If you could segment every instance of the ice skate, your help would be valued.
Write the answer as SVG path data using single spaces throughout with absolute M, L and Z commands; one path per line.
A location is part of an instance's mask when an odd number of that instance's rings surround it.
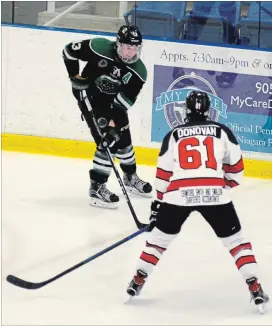
M 124 175 L 123 179 L 125 187 L 126 187 L 127 191 L 133 194 L 142 196 L 150 198 L 151 196 L 152 198 L 152 187 L 149 183 L 144 181 L 140 179 L 136 173 L 135 173 L 131 175 L 125 174 Z
M 131 296 L 138 296 L 140 293 L 142 289 L 145 282 L 146 277 L 147 279 L 147 274 L 144 272 L 140 270 L 138 270 L 137 273 L 134 277 L 129 284 L 128 288 L 127 289 L 127 293 Z
M 261 286 L 258 282 L 257 278 L 253 277 L 254 278 L 251 278 L 246 281 L 249 287 L 249 290 L 251 294 L 251 298 L 254 302 L 259 312 L 262 314 L 266 312 L 266 307 L 269 300 L 269 298 L 263 291 Z
M 105 182 L 101 184 L 97 182 L 93 181 L 91 181 L 91 185 L 89 191 L 89 195 L 91 199 L 90 202 L 91 205 L 100 207 L 113 209 L 118 207 L 119 197 L 107 189 Z

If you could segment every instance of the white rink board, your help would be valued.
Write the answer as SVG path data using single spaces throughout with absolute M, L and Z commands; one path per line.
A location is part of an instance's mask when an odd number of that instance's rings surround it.
M 72 94 L 70 83 L 62 57 L 62 49 L 68 43 L 74 40 L 79 40 L 100 36 L 89 34 L 75 33 L 64 31 L 2 26 L 2 88 L 2 132 L 9 133 L 88 141 L 92 139 L 86 125 L 81 121 L 76 102 Z M 148 79 L 135 105 L 129 112 L 134 145 L 146 147 L 158 147 L 159 143 L 151 142 L 153 81 L 154 65 L 178 66 L 192 68 L 243 73 L 255 75 L 272 76 L 272 54 L 264 51 L 253 51 L 230 48 L 148 40 L 144 40 L 142 58 L 148 70 Z M 253 67 L 256 60 L 262 60 L 257 69 Z M 246 59 L 249 64 L 246 68 L 243 63 Z M 263 159 L 268 159 L 266 154 Z M 235 57 L 235 61 L 229 60 Z M 250 157 L 254 157 L 253 151 Z M 256 155 L 260 158 L 260 152 Z M 114 37 L 105 36 L 110 39 Z M 204 56 L 205 60 L 200 59 Z

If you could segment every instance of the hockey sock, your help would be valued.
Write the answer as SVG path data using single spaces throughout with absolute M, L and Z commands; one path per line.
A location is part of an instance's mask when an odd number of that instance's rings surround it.
M 235 261 L 235 264 L 245 280 L 246 280 L 254 276 L 256 277 L 257 269 L 257 265 L 255 257 L 252 250 L 252 246 L 250 242 L 244 242 L 236 246 L 230 250 L 230 253 L 233 257 Z
M 157 264 L 162 255 L 167 249 L 171 242 L 173 241 L 177 234 L 172 235 L 164 233 L 157 228 L 155 227 L 150 234 L 150 238 L 146 241 L 146 246 L 142 253 L 138 262 L 136 270 L 140 270 L 144 271 L 147 275 L 149 275 L 153 272 L 154 268 Z
M 253 277 L 257 277 L 257 265 L 255 257 L 252 250 L 252 246 L 250 242 L 246 241 L 243 235 L 241 230 L 239 232 L 227 238 L 223 238 L 222 240 L 224 244 L 228 249 L 230 253 L 234 259 L 235 263 L 243 278 L 246 280 Z
M 132 145 L 129 145 L 129 146 L 123 149 L 118 149 L 116 156 L 118 159 L 120 163 L 120 166 L 123 172 L 130 175 L 134 174 L 136 172 L 136 168 L 135 153 Z
M 111 172 L 112 168 L 111 163 L 107 156 L 106 152 L 100 151 L 101 150 L 96 150 L 93 161 L 93 168 L 90 173 L 90 176 L 91 180 L 96 181 L 100 183 L 103 183 L 106 182 Z M 114 158 L 114 154 L 112 154 L 112 158 Z M 103 180 L 106 179 L 102 182 L 102 178 Z

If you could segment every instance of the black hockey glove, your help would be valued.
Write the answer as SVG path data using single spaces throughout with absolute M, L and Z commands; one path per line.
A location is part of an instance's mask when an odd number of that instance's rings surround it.
M 79 91 L 85 90 L 89 88 L 89 83 L 88 78 L 81 79 L 76 77 L 72 77 L 71 75 L 70 79 L 72 86 L 73 89 Z
M 105 128 L 103 134 L 102 133 L 102 138 L 99 146 L 101 147 L 99 148 L 105 149 L 109 147 L 113 147 L 115 143 L 119 141 L 120 139 L 120 137 L 118 133 L 117 132 L 115 127 L 113 127 L 109 126 Z
M 155 200 L 154 200 L 151 205 L 151 214 L 149 220 L 150 222 L 148 232 L 152 231 L 155 226 L 157 218 L 157 217 L 161 203 L 159 201 Z

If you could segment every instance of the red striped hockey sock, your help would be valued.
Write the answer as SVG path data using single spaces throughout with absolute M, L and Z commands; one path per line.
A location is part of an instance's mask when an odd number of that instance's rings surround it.
M 246 243 L 242 243 L 230 250 L 230 252 L 233 257 L 235 261 L 235 263 L 238 269 L 241 273 L 244 279 L 246 280 L 251 277 L 256 276 L 256 271 L 257 263 L 254 255 L 252 250 L 252 246 L 250 242 L 244 242 Z

